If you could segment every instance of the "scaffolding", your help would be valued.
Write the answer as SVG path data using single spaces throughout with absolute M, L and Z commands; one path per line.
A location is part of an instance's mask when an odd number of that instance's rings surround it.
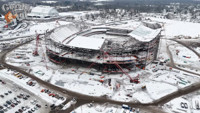
M 47 55 L 50 60 L 56 63 L 61 64 L 65 64 L 67 61 L 72 62 L 78 62 L 84 64 L 88 69 L 88 70 L 93 67 L 96 68 L 103 73 L 123 73 L 127 75 L 128 71 L 135 70 L 136 68 L 145 69 L 146 65 L 147 65 L 156 59 L 158 50 L 160 37 L 160 33 L 152 40 L 148 42 L 144 42 L 136 40 L 132 39 L 134 38 L 127 37 L 128 40 L 124 41 L 124 43 L 107 40 L 105 42 L 102 46 L 100 50 L 96 50 L 81 48 L 68 46 L 63 44 L 63 42 L 61 43 L 55 41 L 51 39 L 50 35 L 51 33 L 45 36 L 46 48 Z M 86 34 L 86 32 L 82 33 L 77 34 L 90 35 L 94 33 L 92 32 Z M 67 37 L 67 38 L 62 41 L 65 41 L 68 39 L 73 40 L 73 37 Z M 101 31 L 94 31 L 100 33 L 105 33 L 105 31 L 99 32 Z M 113 46 L 114 44 L 118 44 L 120 46 Z M 131 31 L 123 31 L 123 33 L 127 32 L 128 33 Z

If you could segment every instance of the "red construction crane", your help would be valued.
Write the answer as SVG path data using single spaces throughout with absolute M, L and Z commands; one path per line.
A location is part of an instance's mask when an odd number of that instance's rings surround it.
M 93 68 L 91 67 L 97 63 L 94 62 L 92 63 L 86 68 L 90 69 Z M 81 75 L 87 71 L 85 71 L 80 74 Z
M 128 73 L 123 70 L 123 68 L 115 61 L 111 59 L 113 58 L 107 53 L 109 52 L 103 52 L 105 57 L 106 54 L 109 58 L 111 62 L 112 61 L 114 61 L 112 63 L 118 68 L 126 75 L 129 77 L 131 83 L 139 83 L 139 75 L 133 79 Z
M 103 53 L 103 57 L 105 57 L 107 55 L 109 57 L 110 61 L 114 61 L 112 63 L 118 68 L 122 71 L 120 72 L 122 72 L 129 77 L 131 83 L 140 83 L 139 78 L 139 73 L 135 78 L 131 78 L 131 77 L 128 73 L 124 71 L 122 67 L 116 62 L 112 59 L 112 57 L 108 54 L 109 53 L 101 50 Z M 88 67 L 90 69 L 94 64 L 95 66 L 95 63 L 91 63 Z M 80 74 L 81 76 L 84 72 L 85 74 L 85 71 Z
M 33 52 L 33 56 L 38 56 L 39 55 L 38 52 L 39 39 L 40 34 L 38 34 L 36 38 L 36 46 L 34 51 Z

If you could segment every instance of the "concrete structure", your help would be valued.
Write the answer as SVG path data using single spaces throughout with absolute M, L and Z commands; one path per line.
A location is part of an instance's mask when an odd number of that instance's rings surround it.
M 108 27 L 95 27 L 88 30 L 82 31 L 75 25 L 71 24 L 69 25 L 60 27 L 55 29 L 50 33 L 46 37 L 46 44 L 47 54 L 50 60 L 54 62 L 59 64 L 66 63 L 83 64 L 86 66 L 93 67 L 104 72 L 114 73 L 115 72 L 122 72 L 122 68 L 125 70 L 130 71 L 136 67 L 144 69 L 146 65 L 147 65 L 156 59 L 159 45 L 160 35 L 161 29 L 152 29 L 147 27 L 142 24 L 133 30 L 128 29 L 124 29 Z

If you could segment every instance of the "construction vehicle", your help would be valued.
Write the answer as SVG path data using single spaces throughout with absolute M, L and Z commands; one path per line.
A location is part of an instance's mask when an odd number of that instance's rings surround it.
M 40 70 L 34 73 L 44 76 L 42 75 L 46 74 L 44 73 Z
M 140 88 L 143 90 L 147 89 L 146 88 L 146 85 L 145 85 Z

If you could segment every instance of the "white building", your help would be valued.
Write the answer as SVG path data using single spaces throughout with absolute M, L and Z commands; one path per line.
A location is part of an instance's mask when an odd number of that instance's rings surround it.
M 6 24 L 5 20 L 3 15 L 0 14 L 0 34 L 2 32 L 4 27 Z
M 37 18 L 39 19 L 43 19 L 47 18 L 45 19 L 52 18 L 60 16 L 59 15 L 58 11 L 53 7 L 47 6 L 36 6 L 38 7 L 34 7 L 31 11 L 32 12 L 28 14 L 28 18 L 32 18 L 37 19 Z

